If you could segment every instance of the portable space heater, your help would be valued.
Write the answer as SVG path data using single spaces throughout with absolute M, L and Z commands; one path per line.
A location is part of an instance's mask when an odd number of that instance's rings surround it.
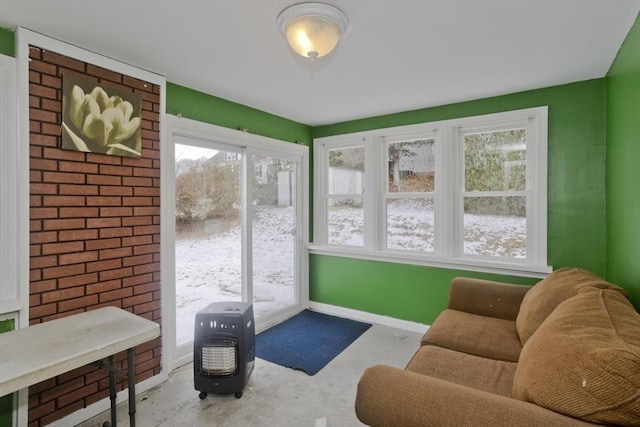
M 194 346 L 194 385 L 196 390 L 200 391 L 199 398 L 205 399 L 208 393 L 222 394 L 235 393 L 235 398 L 240 398 L 253 369 L 255 361 L 255 330 L 252 304 L 237 302 L 221 302 L 211 304 L 196 314 L 195 321 Z

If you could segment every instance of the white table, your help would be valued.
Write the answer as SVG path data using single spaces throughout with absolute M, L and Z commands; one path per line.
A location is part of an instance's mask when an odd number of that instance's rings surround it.
M 161 334 L 159 324 L 115 307 L 106 307 L 100 309 L 70 316 L 0 334 L 0 397 L 96 361 L 108 358 L 107 368 L 109 372 L 111 407 L 111 424 L 115 427 L 115 369 L 113 365 L 113 356 L 122 351 L 127 350 L 130 425 L 135 426 L 135 374 L 134 347 L 155 338 Z

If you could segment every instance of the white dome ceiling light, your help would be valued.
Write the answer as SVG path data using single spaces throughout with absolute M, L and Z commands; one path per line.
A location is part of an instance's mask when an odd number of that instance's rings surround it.
M 345 13 L 333 6 L 321 3 L 299 3 L 291 6 L 283 10 L 279 15 L 276 22 L 293 50 L 299 54 L 312 60 L 322 57 L 328 54 L 335 48 L 339 41 L 349 30 L 349 20 Z

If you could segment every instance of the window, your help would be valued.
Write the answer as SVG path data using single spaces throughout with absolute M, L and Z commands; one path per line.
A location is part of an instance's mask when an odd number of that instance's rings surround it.
M 435 177 L 435 138 L 411 140 L 395 140 L 385 143 L 385 148 L 387 171 L 387 183 L 385 187 L 386 237 L 386 248 L 412 251 L 433 252 L 435 241 L 434 236 L 435 226 L 434 217 Z
M 224 153 L 225 157 L 225 161 L 227 162 L 232 161 L 236 161 L 240 160 L 240 157 L 238 153 L 232 152 L 226 152 Z
M 550 272 L 546 264 L 546 173 L 547 107 L 530 109 L 322 138 L 315 140 L 315 199 L 313 252 L 403 262 L 515 274 Z
M 327 198 L 326 202 L 327 206 L 328 228 L 327 240 L 329 244 L 363 246 L 364 242 L 364 186 L 364 146 L 332 149 L 327 150 L 328 161 Z
M 464 155 L 463 222 L 463 254 L 470 255 L 494 256 L 516 259 L 526 259 L 526 204 L 527 200 L 526 189 L 526 129 L 506 129 L 466 133 L 462 134 Z

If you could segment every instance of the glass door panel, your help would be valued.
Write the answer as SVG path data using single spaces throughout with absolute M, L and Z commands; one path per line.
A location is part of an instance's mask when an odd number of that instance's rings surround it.
M 175 194 L 176 198 L 175 219 L 176 321 L 176 347 L 189 344 L 193 341 L 195 314 L 214 301 L 242 301 L 241 212 L 241 185 L 242 169 L 241 154 L 227 149 L 202 148 L 181 140 L 182 144 L 175 144 Z
M 252 234 L 252 284 L 254 311 L 256 318 L 295 305 L 298 301 L 296 274 L 296 231 L 297 227 L 296 172 L 297 162 L 264 155 L 252 155 L 253 178 L 251 230 Z

